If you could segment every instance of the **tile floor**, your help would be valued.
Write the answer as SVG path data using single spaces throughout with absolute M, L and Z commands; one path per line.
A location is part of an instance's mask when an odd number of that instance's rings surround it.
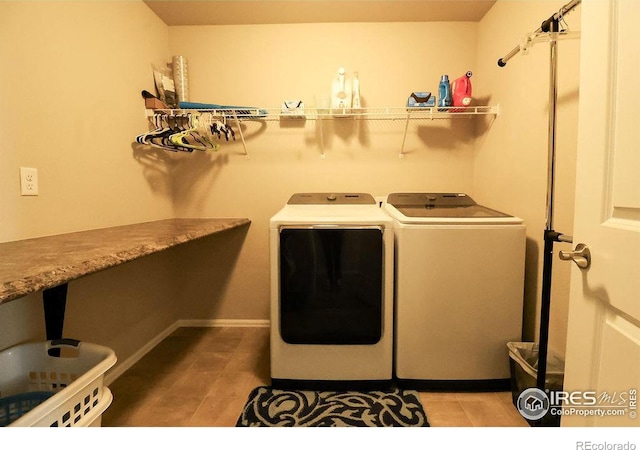
M 102 427 L 233 427 L 251 390 L 257 385 L 269 385 L 269 328 L 221 327 L 217 328 L 179 328 L 109 386 L 114 396 L 114 401 L 102 418 Z M 480 393 L 451 393 L 421 392 L 420 397 L 432 427 L 528 427 L 527 423 L 512 405 L 510 392 Z

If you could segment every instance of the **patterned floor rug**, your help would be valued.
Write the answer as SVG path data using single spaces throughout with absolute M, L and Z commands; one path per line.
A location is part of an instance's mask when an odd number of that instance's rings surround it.
M 281 390 L 263 386 L 254 389 L 250 394 L 243 411 L 237 422 L 235 427 L 429 427 L 427 417 L 416 391 L 399 390 L 358 392 L 354 391 L 338 392 L 291 390 Z

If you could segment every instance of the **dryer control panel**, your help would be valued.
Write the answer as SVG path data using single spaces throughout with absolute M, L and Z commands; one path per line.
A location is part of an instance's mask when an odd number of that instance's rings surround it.
M 293 205 L 328 205 L 332 204 L 351 205 L 375 205 L 376 203 L 374 199 L 370 194 L 362 193 L 296 193 L 289 199 L 288 204 Z

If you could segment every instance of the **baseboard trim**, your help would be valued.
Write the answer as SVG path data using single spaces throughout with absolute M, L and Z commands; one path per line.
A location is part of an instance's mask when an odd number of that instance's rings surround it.
M 176 330 L 178 327 L 178 321 L 177 321 L 150 340 L 131 356 L 125 360 L 119 363 L 104 376 L 104 384 L 108 386 L 136 363 L 163 340 Z
M 270 320 L 250 319 L 206 319 L 202 320 L 198 319 L 181 319 L 176 322 L 178 328 L 181 327 L 270 327 Z
M 153 338 L 127 359 L 119 363 L 104 376 L 104 384 L 108 386 L 135 364 L 163 340 L 174 332 L 176 329 L 184 327 L 270 327 L 270 320 L 248 319 L 222 319 L 198 320 L 180 319 L 175 322 Z

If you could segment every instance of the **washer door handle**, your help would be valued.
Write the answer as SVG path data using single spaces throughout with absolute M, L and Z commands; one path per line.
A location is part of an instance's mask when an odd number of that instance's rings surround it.
M 560 259 L 566 261 L 571 260 L 581 269 L 585 269 L 589 268 L 591 261 L 591 255 L 590 250 L 586 244 L 580 243 L 575 246 L 574 251 L 560 251 L 559 254 Z

